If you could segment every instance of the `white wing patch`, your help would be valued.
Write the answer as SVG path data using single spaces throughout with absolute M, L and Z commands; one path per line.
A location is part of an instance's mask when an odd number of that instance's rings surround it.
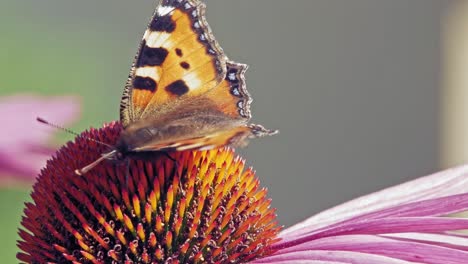
M 182 78 L 185 83 L 189 88 L 191 90 L 193 90 L 201 86 L 201 81 L 196 72 L 192 72 L 192 73 L 187 74 Z
M 169 40 L 171 36 L 171 33 L 157 31 L 153 31 L 147 30 L 144 35 L 144 40 L 146 41 L 146 45 L 151 48 L 161 48 L 171 49 L 174 45 L 174 43 L 170 40 Z
M 160 5 L 159 7 L 158 5 L 157 11 L 158 15 L 163 16 L 170 14 L 175 8 L 171 6 L 166 6 Z
M 160 80 L 160 72 L 158 72 L 162 69 L 156 67 L 152 67 L 148 66 L 149 67 L 143 67 L 137 68 L 135 73 L 137 76 L 146 77 L 150 77 L 154 80 L 156 81 Z

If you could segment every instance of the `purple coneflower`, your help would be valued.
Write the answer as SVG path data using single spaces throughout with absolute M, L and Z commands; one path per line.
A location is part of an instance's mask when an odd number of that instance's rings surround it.
M 20 260 L 29 263 L 229 263 L 245 262 L 271 253 L 270 245 L 275 241 L 279 228 L 275 220 L 275 210 L 270 207 L 270 200 L 266 198 L 266 190 L 260 188 L 258 180 L 251 169 L 244 169 L 244 161 L 234 155 L 233 151 L 228 149 L 177 152 L 164 155 L 159 154 L 145 161 L 130 160 L 129 169 L 127 163 L 104 162 L 81 177 L 73 172 L 97 159 L 106 149 L 89 138 L 114 145 L 122 128 L 118 123 L 112 123 L 99 130 L 91 130 L 59 150 L 42 171 L 31 193 L 35 204 L 27 204 L 22 225 L 29 231 L 21 230 L 19 246 L 24 252 L 17 255 Z
M 229 149 L 177 152 L 166 155 L 155 155 L 147 160 L 131 160 L 129 167 L 124 163 L 104 162 L 83 176 L 74 175 L 74 170 L 90 163 L 107 150 L 88 138 L 114 144 L 122 128 L 117 122 L 85 133 L 58 151 L 42 171 L 32 193 L 33 203 L 27 203 L 22 224 L 19 260 L 29 263 L 326 263 L 333 264 L 354 263 L 358 264 L 393 263 L 436 263 L 443 264 L 468 263 L 468 236 L 453 231 L 468 229 L 468 219 L 445 217 L 468 209 L 468 167 L 461 167 L 433 175 L 360 198 L 314 216 L 303 222 L 280 232 L 275 219 L 275 212 L 251 169 L 244 169 L 244 162 Z
M 2 128 L 0 131 L 0 173 L 1 177 L 0 182 L 6 181 L 5 177 L 10 176 L 16 177 L 8 180 L 19 180 L 32 182 L 46 162 L 49 157 L 56 151 L 47 145 L 56 129 L 44 126 L 35 121 L 38 115 L 49 118 L 61 124 L 68 125 L 78 117 L 79 113 L 79 103 L 77 99 L 72 97 L 44 97 L 25 95 L 15 95 L 13 96 L 0 97 L 0 114 L 2 118 Z

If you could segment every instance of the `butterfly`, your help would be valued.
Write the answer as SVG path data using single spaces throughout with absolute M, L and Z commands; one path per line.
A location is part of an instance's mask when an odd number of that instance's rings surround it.
M 224 146 L 245 146 L 249 138 L 253 138 L 276 134 L 277 130 L 268 130 L 262 126 L 248 123 L 251 117 L 250 105 L 252 100 L 246 88 L 245 75 L 248 66 L 229 60 L 215 39 L 207 22 L 205 14 L 206 6 L 201 0 L 161 0 L 144 34 L 127 81 L 120 104 L 120 120 L 123 126 L 123 130 L 118 141 L 113 150 L 102 155 L 97 161 L 75 172 L 81 175 L 88 171 L 104 159 L 120 159 L 148 152 L 164 152 L 190 150 L 206 150 Z

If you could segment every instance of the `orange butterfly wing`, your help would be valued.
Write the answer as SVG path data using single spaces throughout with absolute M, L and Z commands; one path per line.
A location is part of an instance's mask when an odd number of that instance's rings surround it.
M 125 128 L 131 123 L 154 114 L 157 109 L 179 98 L 195 96 L 205 93 L 218 85 L 223 79 L 226 73 L 226 63 L 227 59 L 213 36 L 205 18 L 205 4 L 198 0 L 162 0 L 155 13 L 145 33 L 133 66 L 121 102 L 121 120 Z
M 130 145 L 129 150 L 134 152 L 172 150 L 205 149 L 230 145 L 237 146 L 245 144 L 247 138 L 274 134 L 278 131 L 268 130 L 258 125 L 247 124 L 251 117 L 250 108 L 251 98 L 246 88 L 244 75 L 247 68 L 246 65 L 229 61 L 216 41 L 205 19 L 205 5 L 199 0 L 162 0 L 150 22 L 144 36 L 131 71 L 121 102 L 121 120 L 126 132 L 124 140 Z M 216 117 L 219 122 L 207 121 L 207 115 Z M 177 129 L 177 133 L 167 132 L 171 129 Z

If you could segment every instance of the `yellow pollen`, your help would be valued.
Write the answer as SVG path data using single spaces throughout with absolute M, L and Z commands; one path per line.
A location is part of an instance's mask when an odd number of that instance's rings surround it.
M 163 258 L 163 253 L 161 249 L 156 249 L 155 254 L 155 255 L 158 260 L 162 260 Z
M 200 247 L 203 248 L 206 246 L 211 239 L 212 237 L 213 236 L 210 235 L 206 236 L 204 240 L 200 243 Z
M 259 212 L 266 212 L 270 205 L 270 203 L 268 202 L 264 202 L 258 209 Z M 271 210 L 273 210 L 272 208 Z
M 119 231 L 116 232 L 117 236 L 117 237 L 123 245 L 127 245 L 127 240 L 126 240 L 124 235 L 123 232 Z
M 147 252 L 143 252 L 142 255 L 142 259 L 144 263 L 148 263 L 150 262 L 148 253 Z
M 235 183 L 234 175 L 236 174 L 230 174 L 226 180 L 224 186 L 223 191 L 223 195 L 225 195 L 230 191 L 232 187 Z
M 227 229 L 218 240 L 218 244 L 222 244 L 224 241 L 226 239 L 231 235 L 232 231 L 232 229 Z
M 266 189 L 262 189 L 261 191 L 254 195 L 254 197 L 256 200 L 260 200 L 264 199 L 267 193 L 267 190 Z
M 215 183 L 213 184 L 217 186 L 225 179 L 226 175 L 228 175 L 228 171 L 226 162 L 223 162 L 222 166 L 223 167 L 219 168 L 219 176 L 217 178 Z
M 116 250 L 110 250 L 108 253 L 109 256 L 116 261 L 119 261 L 119 258 L 115 251 Z
M 179 203 L 178 212 L 180 218 L 183 218 L 185 213 L 186 203 L 186 199 L 184 196 L 180 201 Z
M 186 200 L 187 202 L 186 201 L 187 208 L 188 206 L 191 202 L 193 195 L 194 191 L 194 187 L 192 185 L 188 190 L 186 196 Z
M 158 215 L 156 218 L 156 225 L 155 227 L 158 234 L 161 234 L 163 230 L 164 226 L 164 225 L 160 216 Z
M 140 201 L 138 197 L 136 196 L 138 195 L 134 195 L 133 198 L 133 206 L 135 214 L 139 219 L 141 216 L 141 212 Z
M 94 263 L 95 263 L 94 261 L 96 260 L 94 256 L 91 254 L 85 251 L 80 251 L 80 252 L 83 256 L 84 257 L 89 260 L 93 262 Z
M 114 211 L 116 215 L 116 218 L 121 221 L 123 220 L 123 214 L 120 207 L 117 205 L 114 206 Z
M 204 159 L 202 163 L 199 168 L 199 172 L 198 172 L 201 177 L 204 177 L 205 173 L 206 174 L 208 167 L 209 164 L 208 159 Z
M 131 220 L 125 213 L 124 216 L 124 223 L 129 230 L 130 231 L 133 233 L 135 230 L 135 229 Z
M 170 249 L 172 248 L 172 244 L 173 236 L 171 231 L 168 231 L 166 235 L 166 245 L 167 249 L 171 250 Z
M 82 241 L 83 240 L 78 240 L 77 242 L 78 244 L 83 250 L 88 251 L 90 250 L 89 246 Z
M 246 213 L 250 215 L 255 209 L 256 211 L 258 207 L 260 203 L 260 202 L 261 201 L 257 200 L 253 202 L 250 207 L 246 209 Z
M 182 218 L 179 217 L 175 222 L 174 227 L 174 229 L 176 237 L 179 235 L 180 229 L 182 225 Z
M 157 240 L 156 235 L 152 232 L 151 231 L 149 238 L 150 246 L 154 248 L 155 246 L 156 248 Z
M 139 238 L 143 241 L 145 241 L 145 232 L 143 226 L 142 222 L 141 224 L 140 222 L 137 226 L 137 233 Z
M 145 208 L 145 215 L 146 223 L 150 225 L 151 225 L 152 219 L 152 209 L 150 204 L 148 203 L 146 203 Z
M 74 237 L 78 240 L 83 240 L 84 239 L 81 235 L 81 234 L 76 231 L 72 231 L 74 232 L 72 233 Z
M 165 208 L 164 213 L 164 217 L 165 223 L 169 223 L 170 218 L 171 214 L 171 205 L 168 203 L 167 202 Z
M 231 208 L 237 200 L 239 195 L 239 191 L 235 191 L 231 197 L 228 203 L 227 202 L 226 208 Z
M 156 206 L 156 202 L 160 200 L 160 197 L 161 193 L 159 180 L 155 179 L 153 186 L 154 189 L 153 192 L 155 196 L 154 201 Z M 154 211 L 155 209 L 157 207 L 154 207 Z
M 220 203 L 221 203 L 223 195 L 224 183 L 223 181 L 215 190 L 215 194 L 214 192 L 213 197 L 215 197 L 213 204 L 213 208 L 217 208 Z
M 204 198 L 200 196 L 198 200 L 198 204 L 196 216 L 194 221 L 197 222 L 200 220 L 202 210 L 203 210 L 205 200 Z
M 191 240 L 188 240 L 188 241 L 184 243 L 180 249 L 181 253 L 186 254 L 188 250 L 190 245 L 189 242 Z
M 157 200 L 156 195 L 154 190 L 150 193 L 149 198 L 149 200 L 151 205 L 151 209 L 154 211 L 156 211 L 157 205 Z
M 206 195 L 207 196 L 210 189 L 210 184 L 206 184 L 203 188 L 202 190 L 201 197 L 204 201 L 206 199 Z
M 134 255 L 137 255 L 138 253 L 137 249 L 138 247 L 138 242 L 139 241 L 136 240 L 132 241 L 129 245 L 129 247 L 131 251 Z
M 105 221 L 103 225 L 107 233 L 111 235 L 112 236 L 114 236 L 115 235 L 115 231 L 114 230 L 110 224 L 106 222 Z
M 214 178 L 216 173 L 216 165 L 213 163 L 210 164 L 209 169 L 206 176 L 204 178 L 204 183 L 205 185 L 209 185 L 212 184 Z
M 237 206 L 238 210 L 241 212 L 247 207 L 249 203 L 249 199 L 245 199 L 247 200 L 242 201 L 240 205 Z
M 171 209 L 174 200 L 174 196 L 173 185 L 171 185 L 168 190 L 167 193 L 167 207 L 168 205 Z

